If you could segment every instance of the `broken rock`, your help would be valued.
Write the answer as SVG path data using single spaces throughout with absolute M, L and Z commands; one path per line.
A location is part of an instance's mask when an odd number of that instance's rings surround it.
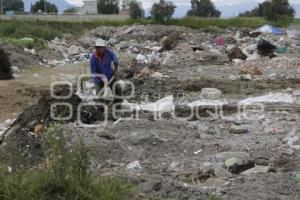
M 268 166 L 254 166 L 256 167 L 247 170 L 241 173 L 243 175 L 247 175 L 249 176 L 255 174 L 267 173 L 271 172 L 275 172 L 275 170 Z
M 233 59 L 237 59 L 246 60 L 247 58 L 247 57 L 239 47 L 235 47 L 228 52 L 228 57 L 231 62 Z
M 219 162 L 224 163 L 227 168 L 229 172 L 236 174 L 242 173 L 241 172 L 251 168 L 254 167 L 255 163 L 254 162 L 250 157 L 250 155 L 244 152 L 223 152 L 216 155 L 216 161 Z

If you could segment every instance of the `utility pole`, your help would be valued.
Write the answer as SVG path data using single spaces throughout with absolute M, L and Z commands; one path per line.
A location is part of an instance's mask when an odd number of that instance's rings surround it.
M 46 0 L 44 0 L 44 12 L 47 13 L 47 11 Z

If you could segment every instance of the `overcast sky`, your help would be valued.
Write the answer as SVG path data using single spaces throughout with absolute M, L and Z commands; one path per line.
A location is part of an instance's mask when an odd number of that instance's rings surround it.
M 263 0 L 212 0 L 215 4 L 219 6 L 222 5 L 227 5 L 240 4 L 246 2 L 248 3 L 251 2 L 255 3 L 265 1 Z M 144 8 L 149 8 L 154 3 L 152 2 L 156 2 L 159 0 L 139 0 L 144 3 L 143 4 Z M 184 5 L 188 5 L 190 4 L 190 0 L 171 0 L 176 3 L 177 6 Z M 82 0 L 65 0 L 72 4 L 78 5 L 82 5 Z M 290 3 L 300 3 L 300 0 L 290 0 Z

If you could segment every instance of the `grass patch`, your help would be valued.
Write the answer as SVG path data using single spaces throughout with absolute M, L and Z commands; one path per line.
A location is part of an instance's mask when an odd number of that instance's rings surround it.
M 54 125 L 50 126 L 42 136 L 43 149 L 45 157 L 44 168 L 39 170 L 35 169 L 20 169 L 9 172 L 5 166 L 0 167 L 0 200 L 50 200 L 54 199 L 67 200 L 118 200 L 134 198 L 133 186 L 128 182 L 123 181 L 115 178 L 101 178 L 92 174 L 90 167 L 90 148 L 81 142 L 71 145 L 68 141 L 67 132 L 63 127 L 55 123 Z
M 32 37 L 32 36 L 46 40 L 51 40 L 57 37 L 62 37 L 63 34 L 66 33 L 77 35 L 81 35 L 84 31 L 89 30 L 98 26 L 117 26 L 132 25 L 136 23 L 145 25 L 150 24 L 157 24 L 151 20 L 146 19 L 140 20 L 125 19 L 123 20 L 98 20 L 82 22 L 56 21 L 26 20 L 27 21 L 15 20 L 0 20 L 0 37 L 8 37 L 15 38 Z M 271 24 L 275 26 L 287 26 L 292 23 L 300 24 L 300 20 L 296 19 L 294 20 L 290 18 L 282 18 L 277 21 L 273 22 L 268 22 L 266 19 L 257 17 L 239 17 L 226 19 L 210 18 L 188 17 L 178 19 L 172 19 L 165 24 L 168 25 L 173 25 L 189 27 L 197 29 L 200 28 L 207 28 L 213 26 L 221 28 L 234 27 L 241 27 L 256 28 L 266 24 Z
M 26 21 L 10 20 L 1 20 L 0 23 L 0 28 L 1 26 L 0 33 L 0 37 L 18 38 L 31 37 L 40 38 L 46 40 L 51 40 L 55 38 L 56 37 L 62 37 L 62 32 L 57 29 L 54 29 L 53 27 L 46 25 L 40 24 L 37 22 Z
M 31 49 L 34 48 L 44 48 L 46 45 L 45 41 L 43 39 L 37 38 L 31 38 L 25 37 L 23 38 L 18 39 L 14 38 L 4 38 L 3 41 L 8 44 L 24 47 Z

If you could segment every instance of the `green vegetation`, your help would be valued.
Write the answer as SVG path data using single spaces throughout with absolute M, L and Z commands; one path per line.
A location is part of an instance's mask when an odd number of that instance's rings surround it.
M 174 3 L 171 1 L 160 0 L 158 3 L 155 3 L 153 4 L 150 12 L 151 12 L 151 16 L 154 21 L 160 23 L 165 23 L 170 20 L 172 16 L 175 11 L 176 7 Z
M 115 0 L 99 0 L 97 1 L 97 5 L 98 13 L 101 14 L 118 14 L 119 12 L 119 1 Z
M 187 12 L 187 16 L 191 16 L 206 17 L 220 17 L 221 13 L 221 11 L 217 10 L 215 7 L 214 3 L 210 0 L 191 0 L 191 9 Z
M 270 1 L 265 1 L 261 3 L 258 4 L 258 6 L 250 11 L 246 11 L 246 12 L 240 14 L 240 16 L 257 17 L 264 17 L 269 20 L 275 21 L 278 20 L 283 17 L 284 18 L 288 17 L 290 18 L 294 18 L 295 11 L 293 7 L 290 5 L 288 0 L 274 0 Z
M 144 17 L 144 12 L 141 2 L 139 2 L 135 0 L 131 0 L 129 3 L 129 14 L 131 19 L 139 19 Z
M 67 8 L 66 11 L 65 9 L 63 13 L 66 14 L 74 14 L 79 12 L 79 7 L 69 7 L 71 8 Z
M 45 45 L 45 41 L 39 38 L 31 38 L 25 37 L 20 39 L 10 38 L 4 38 L 4 40 L 3 41 L 8 44 L 24 47 L 29 48 L 27 49 L 38 48 L 44 48 L 46 44 Z
M 205 200 L 221 200 L 223 199 L 214 195 L 212 195 L 210 196 Z
M 25 21 L 15 20 L 0 20 L 0 38 L 5 41 L 12 44 L 21 45 L 27 47 L 32 47 L 39 48 L 43 47 L 43 40 L 51 40 L 57 37 L 62 37 L 64 33 L 76 35 L 80 35 L 84 32 L 92 29 L 98 26 L 117 26 L 132 25 L 136 23 L 147 25 L 148 24 L 158 24 L 152 20 L 145 20 L 139 19 L 135 20 L 131 19 L 125 19 L 123 20 L 98 20 L 86 22 L 65 22 L 51 21 L 29 20 Z M 202 28 L 208 31 L 223 31 L 218 28 L 236 27 L 241 27 L 256 28 L 266 24 L 270 24 L 281 27 L 285 27 L 292 23 L 293 24 L 300 24 L 300 20 L 287 17 L 285 18 L 281 18 L 276 21 L 270 22 L 263 18 L 257 17 L 242 17 L 226 19 L 190 17 L 186 17 L 181 19 L 171 19 L 163 23 L 167 25 L 171 25 L 184 26 L 197 29 Z M 34 43 L 28 43 L 18 39 L 27 38 L 34 38 Z M 216 26 L 217 28 L 211 28 Z
M 24 170 L 20 169 L 9 172 L 8 167 L 1 165 L 0 168 L 0 200 L 23 200 L 27 199 L 34 200 L 50 200 L 54 199 L 75 200 L 116 200 L 129 199 L 134 197 L 133 187 L 130 183 L 113 178 L 100 178 L 91 173 L 90 166 L 90 149 L 82 142 L 71 145 L 68 141 L 68 133 L 61 125 L 55 124 L 50 126 L 42 136 L 42 140 L 45 159 L 43 169 L 30 169 Z
M 3 3 L 3 12 L 9 11 L 22 12 L 24 11 L 24 4 L 23 0 L 5 0 L 1 3 Z M 0 11 L 2 10 L 1 5 L 0 3 Z
M 41 0 L 37 1 L 30 9 L 30 12 L 35 13 L 41 11 L 47 13 L 58 13 L 58 9 L 56 5 L 49 2 L 45 0 Z

